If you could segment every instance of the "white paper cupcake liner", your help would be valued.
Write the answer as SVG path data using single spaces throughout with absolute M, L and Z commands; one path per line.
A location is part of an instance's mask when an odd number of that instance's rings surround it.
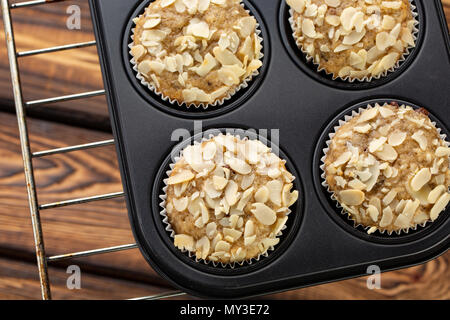
M 389 69 L 375 76 L 366 76 L 360 79 L 358 78 L 353 78 L 349 76 L 341 77 L 340 76 L 328 71 L 318 63 L 314 62 L 314 57 L 310 56 L 307 52 L 296 33 L 297 27 L 296 22 L 294 18 L 294 13 L 293 9 L 289 9 L 290 16 L 289 21 L 293 32 L 292 35 L 297 45 L 301 51 L 304 55 L 307 61 L 313 64 L 317 68 L 317 72 L 323 71 L 334 80 L 338 79 L 352 83 L 356 81 L 361 82 L 370 82 L 374 79 L 378 80 L 379 79 L 388 75 L 388 74 L 393 72 L 400 67 L 400 66 L 406 59 L 411 52 L 412 49 L 416 47 L 417 43 L 417 35 L 419 31 L 419 22 L 417 19 L 418 15 L 417 8 L 412 2 L 414 0 L 409 0 L 412 14 L 412 16 L 415 22 L 413 27 L 412 34 L 414 41 L 415 45 L 406 47 L 404 51 L 400 57 L 395 65 Z
M 276 246 L 280 246 L 281 241 L 275 246 L 271 246 L 266 252 L 258 254 L 258 256 L 250 259 L 239 262 L 234 262 L 228 263 L 218 262 L 202 259 L 197 257 L 194 252 L 189 251 L 185 249 L 176 249 L 185 254 L 196 262 L 216 267 L 220 266 L 224 268 L 230 267 L 229 268 L 233 269 L 237 266 L 251 265 L 259 261 L 264 257 L 264 258 L 268 257 L 270 252 L 274 251 Z M 166 171 L 166 177 L 163 181 L 164 183 L 163 192 L 158 196 L 162 200 L 159 205 L 161 209 L 160 213 L 163 222 L 166 226 L 165 229 L 173 240 L 176 234 L 171 225 L 168 218 L 166 208 L 166 201 L 167 197 L 166 193 L 168 186 L 167 181 L 175 165 L 175 163 L 179 161 L 183 155 L 183 147 L 182 150 L 178 152 L 178 155 L 174 157 L 173 162 L 169 164 L 170 170 Z M 208 137 L 203 137 L 199 140 L 194 141 L 194 145 L 200 144 L 223 133 L 209 134 Z M 239 132 L 243 130 L 235 129 L 236 133 L 232 134 L 227 130 L 226 135 L 231 135 L 239 137 L 242 139 L 246 139 L 247 137 Z M 287 228 L 286 223 L 275 237 L 279 238 L 283 235 L 283 231 Z M 286 215 L 287 217 L 292 211 L 288 208 Z M 260 140 L 262 142 L 267 146 L 268 146 L 265 142 Z
M 339 129 L 349 121 L 356 116 L 360 115 L 362 111 L 368 110 L 373 108 L 374 106 L 368 104 L 366 108 L 359 108 L 358 111 L 352 110 L 351 115 L 345 115 L 343 120 L 339 120 L 338 125 L 333 128 L 333 132 L 328 133 L 329 140 L 326 141 L 327 148 L 322 149 L 323 155 L 321 159 L 321 163 L 320 168 L 321 172 L 322 186 L 326 188 L 327 192 L 330 194 L 331 198 L 336 204 L 337 208 L 341 209 L 341 214 L 345 216 L 348 220 L 353 222 L 354 229 L 361 227 L 368 231 L 373 227 L 363 225 L 359 223 L 355 220 L 350 212 L 346 210 L 338 200 L 334 192 L 330 188 L 326 181 L 325 162 L 326 157 L 329 150 L 329 147 L 333 138 Z M 410 230 L 417 230 L 417 226 L 425 227 L 427 224 L 432 222 L 430 219 L 420 224 L 417 224 L 413 227 L 395 230 L 396 235 L 401 235 L 403 231 L 403 233 L 408 234 Z M 432 125 L 436 128 L 441 138 L 445 143 L 448 148 L 450 144 L 446 139 L 448 135 L 444 134 L 440 128 L 436 126 L 436 122 L 432 121 Z M 381 230 L 377 227 L 376 230 L 377 231 L 382 234 L 386 233 L 390 236 L 394 231 Z M 408 106 L 403 104 L 398 107 L 403 107 Z M 381 105 L 375 104 L 375 107 Z M 450 162 L 449 164 L 449 170 L 450 168 Z
M 146 87 L 160 97 L 163 101 L 168 102 L 173 105 L 177 105 L 180 107 L 184 105 L 189 109 L 192 105 L 196 108 L 202 108 L 205 110 L 209 107 L 217 107 L 223 105 L 226 101 L 231 99 L 237 92 L 248 87 L 251 82 L 253 78 L 260 74 L 259 69 L 252 72 L 248 77 L 244 79 L 240 85 L 228 91 L 228 95 L 212 103 L 207 104 L 203 103 L 198 104 L 192 103 L 188 103 L 181 101 L 176 100 L 164 95 L 156 86 L 149 82 L 147 80 L 138 70 L 136 61 L 135 61 L 134 56 L 130 61 L 133 69 L 136 73 L 136 78 L 140 81 L 142 85 Z M 258 36 L 258 40 L 261 46 L 259 60 L 263 60 L 264 55 L 263 52 L 263 39 L 261 36 L 262 31 L 261 31 L 259 23 L 255 16 L 256 22 L 256 35 Z M 127 44 L 130 50 L 129 53 L 131 56 L 131 49 L 134 45 L 134 36 L 135 28 L 132 28 L 131 33 L 131 43 Z M 241 5 L 249 15 L 254 17 L 249 10 L 245 8 L 245 4 L 241 1 Z M 142 14 L 138 16 L 139 19 L 142 15 Z

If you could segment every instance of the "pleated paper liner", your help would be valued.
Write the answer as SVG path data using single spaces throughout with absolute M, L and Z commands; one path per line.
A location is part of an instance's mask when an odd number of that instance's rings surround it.
M 215 267 L 234 269 L 238 267 L 255 264 L 267 257 L 283 243 L 283 232 L 287 229 L 293 229 L 288 226 L 290 218 L 288 220 L 275 237 L 281 240 L 277 245 L 269 247 L 269 249 L 263 253 L 259 253 L 256 257 L 238 262 L 234 262 L 226 263 L 207 260 L 199 258 L 195 255 L 195 252 L 191 252 L 185 249 L 181 250 L 177 248 L 181 252 L 196 262 Z M 175 232 L 170 224 L 166 209 L 166 201 L 167 197 L 166 192 L 168 187 L 167 180 L 170 176 L 176 162 L 182 158 L 184 148 L 176 152 L 171 163 L 169 165 L 169 170 L 166 171 L 166 177 L 164 180 L 162 191 L 158 197 L 162 200 L 160 203 L 160 215 L 165 226 L 165 229 L 174 242 Z M 241 134 L 242 130 L 236 129 L 227 129 L 227 135 L 235 136 L 241 139 L 248 139 L 255 140 L 254 137 L 258 137 L 256 134 L 249 137 L 245 134 Z M 223 134 L 218 128 L 217 131 L 208 135 L 208 137 L 201 137 L 201 139 L 194 140 L 194 145 L 197 145 L 209 140 L 212 138 Z M 293 190 L 298 190 L 300 194 L 302 192 L 295 181 L 291 182 L 294 184 Z M 292 211 L 288 208 L 285 216 L 289 217 Z M 268 147 L 268 143 L 262 139 L 257 139 Z M 297 202 L 300 201 L 301 195 L 299 195 L 299 199 L 291 207 L 297 206 Z M 282 160 L 287 160 L 283 158 L 279 155 Z M 237 130 L 231 134 L 232 130 Z
M 332 139 L 341 127 L 355 117 L 360 115 L 363 112 L 377 106 L 381 106 L 389 104 L 387 101 L 384 105 L 375 104 L 374 106 L 370 104 L 365 108 L 358 108 L 358 111 L 353 110 L 350 115 L 345 115 L 343 119 L 339 120 L 339 122 L 328 135 L 329 139 L 324 143 L 328 146 L 322 150 L 323 155 L 320 160 L 321 184 L 326 190 L 338 209 L 341 209 L 341 214 L 346 217 L 346 219 L 352 222 L 354 228 L 363 228 L 367 233 L 373 226 L 366 226 L 357 222 L 353 217 L 351 213 L 346 210 L 339 202 L 334 192 L 330 188 L 326 181 L 325 165 L 325 161 Z M 433 222 L 430 219 L 420 224 L 417 224 L 409 228 L 400 229 L 395 231 L 397 235 L 408 234 L 411 230 L 416 231 L 418 227 L 424 227 L 428 224 Z M 441 138 L 445 143 L 446 146 L 450 146 L 450 143 L 446 140 L 447 136 L 440 128 L 436 126 L 436 122 L 431 121 L 432 125 L 436 128 Z M 391 231 L 381 230 L 377 227 L 375 231 L 376 231 L 385 236 L 390 236 L 395 232 Z M 398 107 L 407 107 L 404 104 Z M 445 214 L 444 210 L 441 214 Z M 371 235 L 374 232 L 370 232 Z
M 234 96 L 239 91 L 248 87 L 254 78 L 260 74 L 259 69 L 254 71 L 236 87 L 229 90 L 226 96 L 211 103 L 202 103 L 198 104 L 192 103 L 188 103 L 171 98 L 163 94 L 152 82 L 148 82 L 146 78 L 138 71 L 137 64 L 134 57 L 130 61 L 132 68 L 135 72 L 137 78 L 143 86 L 148 88 L 152 92 L 156 94 L 162 101 L 167 102 L 174 106 L 184 107 L 188 110 L 192 107 L 197 109 L 201 108 L 206 111 L 210 107 L 220 107 Z M 259 59 L 262 60 L 264 56 L 263 51 L 263 39 L 261 35 L 262 33 L 258 19 L 253 15 L 252 15 L 250 10 L 246 8 L 244 3 L 241 0 L 241 6 L 246 9 L 248 14 L 256 19 L 256 33 L 261 49 Z M 135 28 L 132 28 L 131 33 L 131 41 L 128 45 L 131 54 L 131 49 L 134 45 L 134 36 Z M 142 14 L 137 17 L 139 18 L 144 14 Z
M 292 30 L 292 35 L 298 47 L 304 56 L 307 62 L 312 64 L 315 68 L 317 72 L 323 72 L 334 80 L 338 79 L 347 82 L 352 83 L 356 81 L 361 82 L 370 82 L 374 79 L 377 80 L 387 76 L 390 73 L 395 72 L 399 68 L 409 55 L 411 51 L 416 46 L 408 46 L 399 58 L 393 67 L 375 76 L 366 76 L 362 78 L 353 78 L 349 76 L 341 77 L 333 73 L 328 72 L 325 68 L 320 65 L 320 63 L 316 63 L 313 56 L 309 55 L 306 50 L 301 43 L 299 38 L 296 33 L 297 28 L 297 24 L 294 18 L 294 11 L 290 7 L 289 11 L 290 15 L 289 22 L 291 26 Z M 415 44 L 417 43 L 417 38 L 419 31 L 420 24 L 419 26 L 417 7 L 413 4 L 413 0 L 408 0 L 410 3 L 411 10 L 414 21 L 414 26 L 412 32 L 413 39 Z

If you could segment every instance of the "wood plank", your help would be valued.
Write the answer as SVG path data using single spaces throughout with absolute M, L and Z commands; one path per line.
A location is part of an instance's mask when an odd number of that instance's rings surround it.
M 96 49 L 92 47 L 19 59 L 25 98 L 27 100 L 44 98 L 98 89 L 103 87 Z M 13 20 L 18 51 L 36 49 L 76 42 L 82 42 L 94 39 L 87 0 L 75 0 L 28 8 L 13 10 Z M 43 119 L 50 119 L 86 127 L 110 131 L 106 106 L 104 97 L 96 97 L 77 102 L 68 102 L 40 107 L 30 108 L 29 115 Z M 9 76 L 9 69 L 5 46 L 0 46 L 0 109 L 13 111 L 12 93 Z M 67 30 L 66 25 L 66 7 L 72 4 L 80 5 L 82 18 L 81 30 Z M 444 7 L 448 23 L 450 27 L 450 0 L 443 0 Z M 0 32 L 0 43 L 4 43 L 4 33 Z
M 130 229 L 123 200 L 111 200 L 78 206 L 43 211 L 42 216 L 46 248 L 51 255 L 134 242 Z M 0 256 L 13 256 L 18 259 L 32 261 L 34 257 L 33 239 L 27 202 L 17 130 L 14 116 L 0 113 Z M 114 149 L 109 147 L 99 149 L 49 157 L 35 161 L 40 202 L 46 202 L 106 192 L 114 192 L 121 189 Z M 365 278 L 355 279 L 304 289 L 267 297 L 272 298 L 328 299 L 345 298 L 431 298 L 449 299 L 450 289 L 450 251 L 442 257 L 423 266 L 384 274 L 382 278 L 383 290 L 372 291 L 365 288 Z M 124 252 L 101 255 L 66 262 L 56 266 L 61 267 L 74 263 L 78 264 L 85 270 L 121 279 L 130 280 L 167 287 L 167 283 L 154 273 L 136 249 Z M 108 134 L 86 130 L 34 119 L 30 119 L 29 127 L 33 151 L 110 138 Z
M 70 299 L 83 300 L 109 299 L 113 300 L 118 299 L 125 299 L 160 294 L 167 291 L 167 289 L 146 284 L 122 280 L 91 274 L 81 269 L 81 289 L 68 289 L 66 283 L 70 274 L 66 273 L 66 269 L 50 267 L 49 272 L 52 288 L 52 298 L 57 300 L 62 299 L 66 300 Z M 2 300 L 21 299 L 40 299 L 40 285 L 35 263 L 24 262 L 0 257 L 0 297 Z
M 443 299 L 447 300 L 450 299 L 450 251 L 439 257 L 439 258 L 422 265 L 392 272 L 382 273 L 381 278 L 381 289 L 368 290 L 367 285 L 367 277 L 364 277 L 306 288 L 287 292 L 269 296 L 266 298 L 281 299 L 342 299 L 346 300 L 365 299 L 385 299 L 389 300 L 394 299 L 417 299 L 422 300 Z
M 26 101 L 102 89 L 103 85 L 96 47 L 83 48 L 20 58 L 19 65 L 24 96 Z M 92 25 L 89 9 L 88 1 L 84 0 L 59 2 L 51 4 L 12 10 L 12 18 L 16 43 L 18 51 L 25 51 L 94 40 Z M 47 119 L 57 119 L 67 123 L 104 130 L 110 130 L 105 97 L 95 97 L 80 101 L 59 103 L 29 109 L 29 115 Z M 0 109 L 13 111 L 13 100 L 7 55 L 6 46 L 0 45 Z M 81 10 L 81 30 L 69 30 L 66 26 L 66 21 L 69 16 L 66 12 L 68 5 L 78 5 Z M 0 43 L 5 43 L 4 32 L 0 32 Z
M 54 255 L 118 245 L 134 243 L 123 199 L 118 199 L 43 211 L 41 214 L 46 247 L 48 255 Z M 35 172 L 40 204 L 45 203 L 118 191 L 122 190 L 114 147 L 105 147 L 92 150 L 59 155 L 34 160 Z M 16 121 L 13 115 L 1 114 L 0 119 L 0 245 L 4 250 L 33 252 L 33 238 L 30 221 Z M 36 151 L 112 138 L 107 134 L 31 119 L 29 123 L 30 138 L 32 142 L 32 150 Z M 148 266 L 136 248 L 128 251 L 84 258 L 80 261 L 104 270 L 128 270 L 125 275 L 131 273 L 133 277 L 145 279 L 150 282 L 165 284 Z

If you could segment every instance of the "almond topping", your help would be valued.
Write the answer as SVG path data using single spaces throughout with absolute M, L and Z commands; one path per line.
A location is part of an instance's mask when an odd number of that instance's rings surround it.
M 407 135 L 405 132 L 398 131 L 396 131 L 389 135 L 388 143 L 392 146 L 398 146 L 402 144 L 405 140 Z
M 394 148 L 390 145 L 388 144 L 384 144 L 381 150 L 376 151 L 375 154 L 377 157 L 384 161 L 394 161 L 397 159 L 398 155 L 398 154 Z
M 445 156 L 449 157 L 450 155 L 450 148 L 448 147 L 438 147 L 436 150 L 435 155 L 438 157 L 447 157 Z
M 211 222 L 207 224 L 206 229 L 206 233 L 209 238 L 213 238 L 214 237 L 217 230 L 217 224 L 215 222 Z
M 302 13 L 305 7 L 305 0 L 286 0 L 287 4 L 298 13 Z
M 205 236 L 196 242 L 196 255 L 197 257 L 205 260 L 209 254 L 210 250 L 210 243 L 209 239 Z
M 191 171 L 185 170 L 170 176 L 167 181 L 168 186 L 169 185 L 173 185 L 181 183 L 192 180 L 195 176 L 194 175 Z
M 418 191 L 426 184 L 431 180 L 431 173 L 429 168 L 423 168 L 418 172 L 417 172 L 413 179 L 411 181 L 411 186 L 413 190 L 414 191 Z
M 266 203 L 268 201 L 269 197 L 269 189 L 265 186 L 263 186 L 259 188 L 255 194 L 255 201 L 262 203 Z
M 450 195 L 449 193 L 445 193 L 440 197 L 434 205 L 430 212 L 430 217 L 432 220 L 433 221 L 437 219 L 439 215 L 445 208 L 448 204 L 450 200 Z
M 354 189 L 350 189 L 348 190 L 344 190 L 339 193 L 342 202 L 346 205 L 353 206 L 357 206 L 362 204 L 365 198 L 365 196 L 363 192 L 359 190 Z
M 174 207 L 178 212 L 182 212 L 186 210 L 188 205 L 188 197 L 182 197 L 184 198 L 177 199 L 173 199 L 173 203 Z
M 190 236 L 185 234 L 174 235 L 174 245 L 181 250 L 195 251 L 194 250 L 194 241 L 193 237 Z
M 424 135 L 423 131 L 420 130 L 416 132 L 410 137 L 417 142 L 422 150 L 425 151 L 428 145 L 428 143 L 426 138 Z
M 372 120 L 373 119 L 378 115 L 379 108 L 375 107 L 375 108 L 368 109 L 362 112 L 358 120 L 357 119 L 357 123 L 361 123 Z
M 383 215 L 381 220 L 380 221 L 380 227 L 385 227 L 391 224 L 393 219 L 393 213 L 391 208 L 389 207 L 387 207 L 383 209 Z
M 229 252 L 231 246 L 228 242 L 221 240 L 220 241 L 219 240 L 215 246 L 215 252 Z
M 254 236 L 245 237 L 244 240 L 244 245 L 246 246 L 250 246 L 256 239 L 256 235 L 252 235 Z
M 283 186 L 282 182 L 278 180 L 272 180 L 267 183 L 266 186 L 268 188 L 269 192 L 269 200 L 273 203 L 278 206 L 281 206 L 281 194 Z
M 433 204 L 436 203 L 436 202 L 446 190 L 445 186 L 444 185 L 440 185 L 436 187 L 429 193 L 429 194 L 427 199 L 429 203 Z
M 213 180 L 214 188 L 219 191 L 224 189 L 228 182 L 228 180 L 222 177 L 218 176 L 213 176 Z
M 238 196 L 238 186 L 234 181 L 230 180 L 225 190 L 225 198 L 227 202 L 230 206 L 233 206 L 237 201 L 239 197 Z
M 377 151 L 380 151 L 387 140 L 387 138 L 386 137 L 382 137 L 377 139 L 372 140 L 369 144 L 369 152 L 373 153 Z
M 272 225 L 276 220 L 276 215 L 274 211 L 263 203 L 254 203 L 252 206 L 251 212 L 255 215 L 256 219 L 261 223 L 265 225 Z
M 371 218 L 374 222 L 377 222 L 379 214 L 379 213 L 378 209 L 374 206 L 373 205 L 369 205 L 368 209 L 367 207 L 367 212 Z
M 234 157 L 225 162 L 231 167 L 232 171 L 233 170 L 240 174 L 245 175 L 249 174 L 251 171 L 251 166 L 244 161 L 240 159 Z

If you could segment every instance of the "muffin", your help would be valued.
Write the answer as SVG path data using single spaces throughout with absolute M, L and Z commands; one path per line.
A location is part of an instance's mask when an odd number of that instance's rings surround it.
M 333 75 L 333 79 L 339 77 L 345 80 L 368 80 L 386 75 L 388 71 L 393 71 L 409 52 L 409 49 L 415 46 L 416 20 L 409 0 L 397 0 L 393 1 L 375 0 L 286 0 L 291 9 L 291 23 L 297 45 L 306 55 L 308 59 L 312 59 L 319 69 Z
M 134 19 L 133 39 L 130 52 L 133 57 L 132 61 L 138 73 L 138 78 L 152 90 L 162 96 L 164 100 L 168 99 L 179 104 L 202 106 L 221 104 L 248 83 L 262 65 L 261 42 L 257 21 L 243 6 L 239 0 L 156 0 L 145 9 L 145 13 Z
M 183 251 L 187 250 L 199 260 L 225 264 L 241 263 L 253 259 L 257 259 L 278 244 L 281 232 L 284 228 L 290 212 L 289 207 L 297 201 L 298 191 L 293 189 L 294 176 L 285 169 L 285 161 L 276 156 L 269 148 L 259 141 L 255 140 L 242 139 L 238 136 L 220 134 L 198 144 L 190 145 L 184 149 L 181 156 L 176 162 L 166 181 L 165 198 L 165 213 L 169 227 L 173 231 L 174 245 Z
M 404 231 L 437 219 L 450 201 L 449 187 L 450 183 L 449 157 L 450 149 L 424 109 L 414 109 L 408 106 L 399 106 L 394 103 L 366 109 L 340 125 L 330 142 L 323 163 L 325 182 L 334 197 L 356 223 L 367 228 L 370 234 L 377 230 L 390 233 Z

